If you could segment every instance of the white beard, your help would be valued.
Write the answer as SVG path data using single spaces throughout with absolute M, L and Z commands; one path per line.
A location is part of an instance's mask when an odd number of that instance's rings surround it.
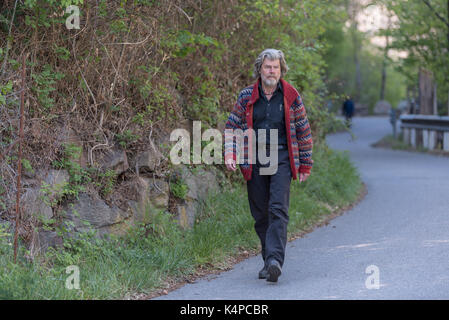
M 262 80 L 265 85 L 269 87 L 272 87 L 276 86 L 278 81 L 274 79 L 270 78 L 264 78 L 266 77 L 261 75 Z

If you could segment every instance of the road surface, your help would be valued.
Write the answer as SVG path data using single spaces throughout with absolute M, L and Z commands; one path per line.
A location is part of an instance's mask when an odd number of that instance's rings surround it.
M 329 225 L 318 228 L 304 237 L 288 243 L 283 273 L 275 284 L 256 278 L 262 264 L 261 256 L 252 257 L 238 264 L 230 271 L 208 277 L 183 287 L 157 299 L 186 299 L 190 300 L 227 299 L 235 300 L 270 299 L 449 299 L 449 157 L 374 148 L 369 146 L 391 132 L 391 126 L 387 117 L 353 118 L 354 141 L 348 133 L 338 133 L 328 137 L 328 144 L 335 149 L 349 151 L 351 159 L 358 168 L 369 193 L 357 206 L 331 221 Z

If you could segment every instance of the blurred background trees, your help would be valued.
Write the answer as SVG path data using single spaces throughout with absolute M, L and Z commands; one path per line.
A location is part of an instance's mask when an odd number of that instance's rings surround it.
M 117 144 L 131 157 L 148 146 L 148 139 L 155 140 L 160 147 L 166 142 L 171 130 L 193 120 L 201 120 L 204 128 L 212 127 L 221 129 L 240 89 L 252 83 L 252 68 L 255 57 L 265 48 L 273 47 L 284 50 L 290 69 L 286 79 L 299 89 L 309 114 L 315 139 L 319 141 L 335 127 L 331 111 L 339 112 L 345 95 L 354 97 L 357 113 L 371 114 L 377 101 L 386 100 L 394 109 L 402 101 L 407 100 L 416 106 L 420 103 L 419 79 L 427 76 L 432 84 L 430 92 L 437 92 L 436 102 L 438 114 L 447 114 L 449 93 L 448 73 L 449 23 L 448 2 L 444 0 L 335 0 L 331 1 L 309 0 L 159 0 L 7 0 L 0 3 L 0 148 L 5 151 L 17 140 L 17 130 L 20 57 L 27 53 L 28 93 L 26 105 L 25 156 L 30 168 L 49 167 L 63 158 L 66 139 L 79 141 L 86 158 L 82 165 L 94 167 L 96 154 Z M 5 196 L 15 166 L 13 157 L 4 157 L 6 165 L 1 168 L 0 195 Z M 76 4 L 80 10 L 80 29 L 68 29 L 65 23 L 70 14 L 65 9 Z
M 419 85 L 419 80 L 425 72 L 430 75 L 432 85 L 437 94 L 434 101 L 437 107 L 437 112 L 441 115 L 448 115 L 449 99 L 449 26 L 449 2 L 445 0 L 415 0 L 411 1 L 382 1 L 381 3 L 393 14 L 397 17 L 395 26 L 391 31 L 391 35 L 393 39 L 391 46 L 393 48 L 407 52 L 407 56 L 403 59 L 397 69 L 407 78 L 407 88 L 416 95 L 416 86 Z

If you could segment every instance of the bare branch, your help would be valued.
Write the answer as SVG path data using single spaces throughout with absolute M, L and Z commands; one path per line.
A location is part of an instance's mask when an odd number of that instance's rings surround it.
M 439 20 L 441 20 L 449 29 L 449 21 L 447 20 L 436 11 L 429 2 L 428 0 L 422 0 L 426 5 L 436 16 Z
M 192 17 L 191 17 L 180 7 L 175 4 L 174 6 L 178 8 L 187 18 L 190 24 L 192 24 L 192 21 L 190 21 L 194 18 Z
M 126 42 L 110 43 L 105 43 L 102 45 L 138 45 L 142 44 L 148 40 L 148 38 L 152 35 L 148 35 L 146 38 L 140 41 L 132 43 L 133 42 Z

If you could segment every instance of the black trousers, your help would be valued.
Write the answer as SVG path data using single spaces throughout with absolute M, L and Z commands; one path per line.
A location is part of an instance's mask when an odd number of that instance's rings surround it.
M 290 188 L 292 177 L 288 151 L 285 146 L 285 148 L 278 150 L 278 167 L 276 172 L 271 175 L 260 175 L 260 168 L 268 165 L 263 166 L 258 162 L 252 166 L 252 178 L 247 183 L 248 197 L 251 213 L 255 221 L 255 230 L 261 242 L 263 259 L 266 263 L 272 259 L 276 259 L 282 267 L 284 261 L 285 253 L 285 249 L 287 241 L 287 227 L 289 219 L 288 213 Z

